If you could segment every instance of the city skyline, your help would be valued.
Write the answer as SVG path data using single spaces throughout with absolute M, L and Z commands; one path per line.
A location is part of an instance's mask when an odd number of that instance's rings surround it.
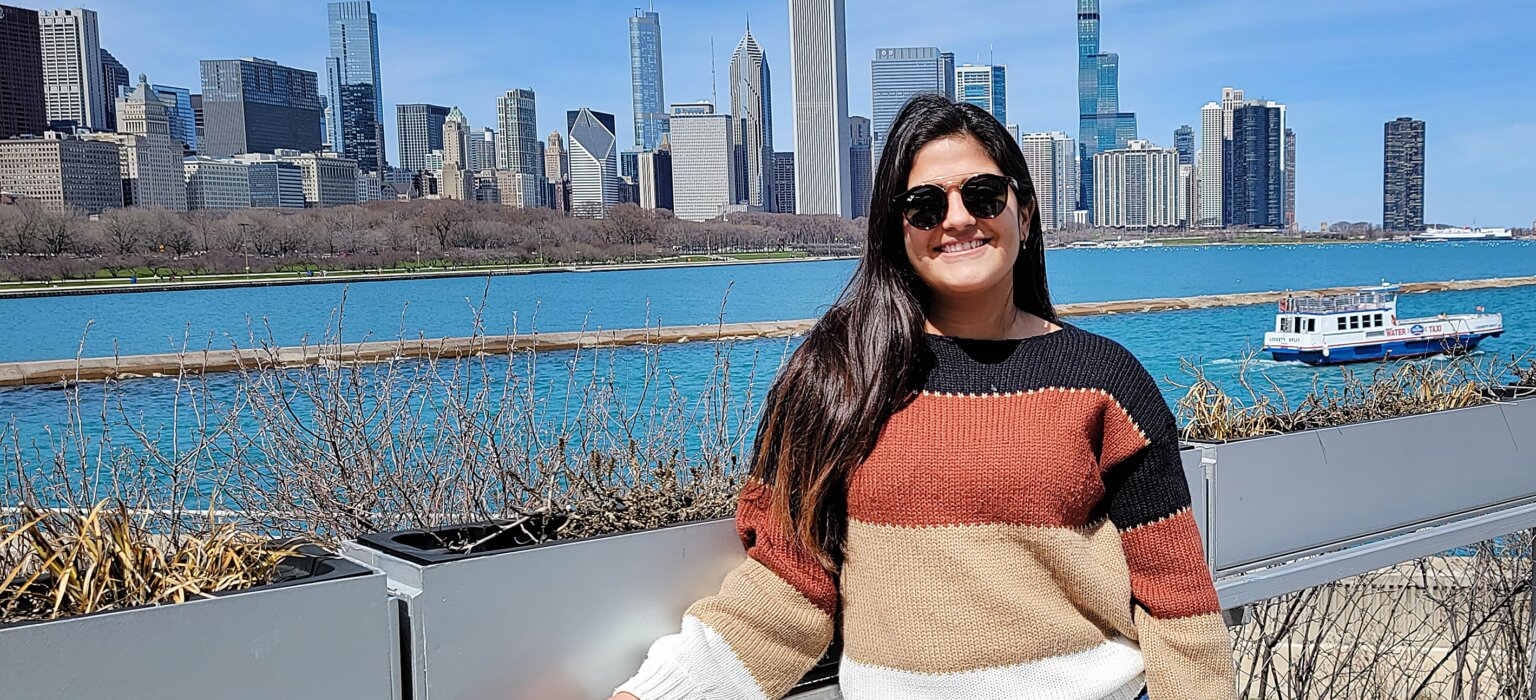
M 1287 124 L 1300 134 L 1297 222 L 1310 229 L 1324 220 L 1378 221 L 1382 123 L 1403 115 L 1431 123 L 1425 180 L 1425 222 L 1523 226 L 1531 217 L 1523 196 L 1536 178 L 1511 143 L 1528 143 L 1536 133 L 1536 121 L 1528 117 L 1536 97 L 1506 87 L 1520 82 L 1534 61 L 1515 51 L 1520 20 L 1536 13 L 1513 2 L 1494 3 L 1490 11 L 1470 13 L 1432 3 L 1359 3 L 1342 6 L 1310 1 L 1280 9 L 1217 1 L 1173 8 L 1128 0 L 1104 0 L 1102 44 L 1120 54 L 1120 102 L 1136 110 L 1141 135 L 1166 148 L 1178 124 L 1198 124 L 1200 106 L 1226 86 L 1242 87 L 1250 97 L 1287 103 Z M 394 103 L 460 104 L 473 126 L 495 126 L 495 98 L 514 86 L 540 91 L 538 133 L 564 127 L 564 111 L 583 105 L 618 115 L 620 143 L 633 143 L 627 22 L 632 8 L 581 0 L 552 7 L 505 8 L 487 3 L 448 13 L 385 0 L 372 6 L 378 17 L 388 136 L 396 134 Z M 870 114 L 868 59 L 879 46 L 936 46 L 955 53 L 957 63 L 985 62 L 991 44 L 993 64 L 1008 65 L 1008 113 L 1021 132 L 1061 130 L 1077 137 L 1075 3 L 965 2 L 914 27 L 867 0 L 849 0 L 847 12 L 849 114 Z M 197 87 L 197 60 L 256 56 L 323 74 L 327 45 L 326 4 L 287 2 L 219 8 L 189 18 L 168 3 L 105 0 L 87 5 L 99 14 L 101 39 L 132 73 L 147 72 L 160 84 Z M 783 66 L 788 58 L 788 5 L 783 0 L 718 7 L 696 2 L 663 2 L 653 6 L 667 28 L 663 49 L 669 103 L 710 98 L 709 39 L 715 37 L 715 63 L 723 68 L 747 14 L 766 55 Z M 471 16 L 481 25 L 566 27 L 576 15 L 608 17 L 608 23 L 583 23 L 584 31 L 544 31 L 499 53 L 468 51 L 451 30 Z M 792 105 L 785 98 L 774 103 L 775 143 L 793 144 Z M 1511 46 L 1497 62 L 1477 59 L 1463 49 L 1471 45 Z M 166 26 L 186 28 L 174 43 L 135 41 Z M 784 69 L 773 74 L 773 91 L 788 96 L 790 75 Z M 973 22 L 977 15 L 1029 16 L 1028 22 Z M 1244 30 L 1250 35 L 1241 42 L 1218 40 Z

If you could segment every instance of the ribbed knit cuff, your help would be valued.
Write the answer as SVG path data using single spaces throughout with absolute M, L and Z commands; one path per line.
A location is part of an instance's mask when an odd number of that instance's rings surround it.
M 628 692 L 643 700 L 696 700 L 702 696 L 681 667 L 671 661 L 649 656 L 643 663 L 635 675 L 617 688 L 614 692 Z

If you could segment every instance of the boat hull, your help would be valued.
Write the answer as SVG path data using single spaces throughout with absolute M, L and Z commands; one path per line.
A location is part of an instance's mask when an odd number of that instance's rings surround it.
M 1297 361 L 1312 365 L 1329 365 L 1416 357 L 1446 353 L 1471 352 L 1484 338 L 1501 336 L 1502 331 L 1491 333 L 1474 333 L 1436 338 L 1399 340 L 1380 343 L 1331 348 L 1327 354 L 1320 350 L 1298 350 L 1283 348 L 1264 348 L 1277 361 Z

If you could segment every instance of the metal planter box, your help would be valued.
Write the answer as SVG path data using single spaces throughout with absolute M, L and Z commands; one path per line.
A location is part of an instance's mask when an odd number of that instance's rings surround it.
M 1207 548 L 1224 606 L 1230 607 L 1536 525 L 1536 398 L 1203 446 L 1208 467 Z M 1313 571 L 1300 577 L 1293 575 L 1308 567 Z
M 523 547 L 471 556 L 426 557 L 409 540 L 401 547 L 399 533 L 366 537 L 343 547 L 347 554 L 387 572 L 394 593 L 404 600 L 409 619 L 408 650 L 412 672 L 408 684 L 417 700 L 551 700 L 603 698 L 635 671 L 653 639 L 678 631 L 683 611 L 697 599 L 716 593 L 725 575 L 745 558 L 731 518 L 633 533 Z
M 118 698 L 262 700 L 295 693 L 304 697 L 397 698 L 398 658 L 394 651 L 385 575 L 341 558 L 325 558 L 311 577 L 180 604 L 142 607 L 52 621 L 21 623 L 0 628 L 0 698 Z

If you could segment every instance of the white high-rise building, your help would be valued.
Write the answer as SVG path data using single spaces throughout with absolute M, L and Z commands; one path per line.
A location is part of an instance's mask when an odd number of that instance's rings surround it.
M 1032 179 L 1037 201 L 1037 210 L 1044 230 L 1062 229 L 1071 221 L 1071 212 L 1077 208 L 1078 184 L 1078 165 L 1075 141 L 1063 131 L 1026 133 L 1021 137 L 1020 144 Z
M 970 103 L 984 109 L 995 117 L 1000 123 L 1007 124 L 1006 103 L 1006 66 L 998 65 L 981 65 L 966 64 L 955 67 L 956 97 L 958 101 Z
M 1222 190 L 1222 161 L 1224 134 L 1223 107 L 1213 101 L 1203 106 L 1201 112 L 1201 148 L 1197 155 L 1198 171 L 1198 215 L 1192 226 L 1204 228 L 1219 228 L 1223 225 L 1222 216 L 1223 209 Z
M 620 202 L 615 126 L 613 114 L 582 108 L 566 112 L 569 138 L 570 202 L 572 215 L 585 218 L 604 218 L 609 209 Z
M 189 209 L 242 209 L 251 207 L 250 174 L 250 164 L 226 159 L 217 159 L 205 156 L 186 157 L 183 162 Z
M 43 85 L 47 121 L 71 120 L 80 126 L 96 129 L 107 129 L 111 127 L 107 119 L 108 110 L 97 14 L 94 10 L 78 8 L 74 9 L 48 10 L 38 12 L 42 55 Z
M 1200 190 L 1199 171 L 1195 165 L 1181 163 L 1179 167 L 1178 206 L 1179 219 L 1182 226 L 1193 228 L 1198 220 L 1199 214 Z
M 120 133 L 86 133 L 82 138 L 114 142 L 120 147 L 120 166 L 127 206 L 164 208 L 174 211 L 185 211 L 188 206 L 182 144 L 170 136 L 170 124 L 167 110 L 156 94 L 149 87 L 146 76 L 140 75 L 138 85 L 133 92 L 117 100 L 115 108 Z
M 503 204 L 528 208 L 545 206 L 544 166 L 536 122 L 536 96 L 532 89 L 512 89 L 497 100 L 499 127 L 496 168 L 527 176 L 516 180 L 522 186 L 520 191 L 501 190 L 500 195 Z
M 797 214 L 833 214 L 849 218 L 852 202 L 847 119 L 848 115 L 844 0 L 789 0 L 792 89 L 795 119 L 795 173 Z
M 1094 156 L 1094 222 L 1101 226 L 1116 228 L 1150 228 L 1173 227 L 1179 224 L 1178 203 L 1179 167 L 1177 149 L 1159 148 L 1144 140 L 1131 140 L 1127 148 L 1104 151 Z
M 701 221 L 718 217 L 733 203 L 738 169 L 733 165 L 733 119 L 730 115 L 714 113 L 713 106 L 706 102 L 671 105 L 669 138 L 671 151 L 673 211 L 678 219 Z
M 472 177 L 469 167 L 470 152 L 469 127 L 468 120 L 456 105 L 450 112 L 444 123 L 443 130 L 443 161 L 440 182 L 440 195 L 441 199 L 473 200 Z
M 737 148 L 738 200 L 752 207 L 768 209 L 772 203 L 772 163 L 773 145 L 770 71 L 767 59 L 748 28 L 733 54 L 730 70 L 732 118 L 736 132 L 733 139 Z

